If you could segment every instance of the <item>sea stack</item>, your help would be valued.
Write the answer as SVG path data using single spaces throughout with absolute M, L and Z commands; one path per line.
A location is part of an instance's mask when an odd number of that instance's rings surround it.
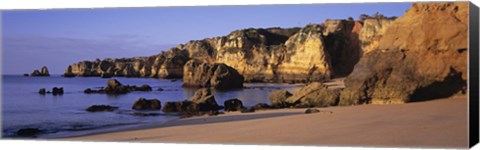
M 36 69 L 29 75 L 33 76 L 50 76 L 49 73 L 48 68 L 45 66 L 44 65 L 41 69 L 41 71 L 40 71 Z

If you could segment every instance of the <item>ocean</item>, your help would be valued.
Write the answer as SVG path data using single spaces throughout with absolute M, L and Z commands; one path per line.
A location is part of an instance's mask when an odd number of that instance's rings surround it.
M 196 89 L 188 88 L 183 88 L 181 80 L 154 79 L 152 78 L 133 78 L 115 77 L 109 79 L 116 79 L 125 85 L 136 85 L 149 84 L 154 91 L 146 92 L 137 91 L 121 95 L 93 94 L 86 94 L 82 92 L 87 88 L 95 89 L 101 87 L 105 87 L 108 79 L 93 77 L 85 77 L 65 78 L 58 75 L 47 77 L 26 77 L 18 75 L 3 75 L 2 88 L 2 134 L 3 138 L 26 138 L 17 136 L 16 133 L 19 129 L 28 128 L 37 128 L 41 130 L 40 134 L 36 135 L 36 138 L 47 139 L 68 137 L 91 134 L 106 132 L 125 129 L 150 127 L 163 124 L 169 121 L 177 120 L 180 116 L 176 114 L 167 114 L 160 111 L 140 111 L 147 112 L 159 113 L 159 116 L 135 116 L 131 114 L 139 111 L 131 109 L 132 105 L 138 98 L 159 99 L 163 104 L 168 101 L 181 101 L 190 98 L 194 93 Z M 222 106 L 224 101 L 233 98 L 237 98 L 242 100 L 243 104 L 248 107 L 258 103 L 269 103 L 268 96 L 272 91 L 279 89 L 285 89 L 293 91 L 301 87 L 301 84 L 280 84 L 258 83 L 245 83 L 245 88 L 241 89 L 225 91 L 212 91 L 217 102 Z M 92 105 L 108 105 L 120 107 L 118 110 L 111 112 L 87 112 L 85 109 Z M 55 96 L 51 94 L 41 95 L 38 92 L 40 88 L 46 88 L 49 92 L 54 87 L 64 87 L 64 94 Z M 164 89 L 163 91 L 157 91 L 158 87 Z

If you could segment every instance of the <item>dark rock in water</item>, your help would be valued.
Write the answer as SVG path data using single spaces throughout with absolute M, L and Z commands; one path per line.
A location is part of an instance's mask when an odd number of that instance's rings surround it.
M 242 101 L 238 99 L 229 99 L 224 102 L 224 108 L 225 106 L 224 110 L 227 111 L 239 111 L 243 109 L 245 109 L 245 107 L 243 105 Z
M 19 136 L 34 136 L 39 133 L 41 132 L 41 130 L 37 128 L 22 128 L 24 129 L 19 129 L 16 134 Z
M 165 105 L 162 109 L 163 112 L 168 112 L 181 113 L 189 115 L 194 115 L 213 114 L 217 114 L 219 110 L 223 108 L 223 107 L 218 105 L 215 99 L 210 90 L 211 89 L 204 88 L 196 91 L 194 95 L 190 100 L 186 100 L 178 102 L 166 102 Z
M 38 93 L 42 95 L 45 95 L 46 93 L 46 89 L 45 88 L 41 88 Z
M 152 99 L 148 100 L 144 98 L 140 98 L 133 104 L 132 109 L 137 110 L 160 110 L 161 106 L 161 102 L 160 101 L 156 99 Z
M 316 113 L 320 112 L 320 110 L 313 108 L 309 108 L 304 112 L 307 114 Z
M 158 116 L 161 114 L 157 113 L 153 113 L 139 112 L 135 112 L 131 114 L 134 116 Z
M 93 105 L 89 107 L 86 110 L 86 111 L 91 112 L 97 112 L 106 111 L 110 112 L 115 110 L 119 108 L 117 107 L 106 105 Z
M 90 94 L 91 93 L 97 93 L 116 94 L 125 94 L 134 91 L 152 91 L 152 88 L 148 85 L 145 84 L 139 87 L 135 86 L 124 85 L 119 82 L 119 81 L 115 79 L 112 79 L 107 81 L 107 86 L 106 88 L 102 88 L 98 90 L 95 90 L 88 88 L 84 90 L 84 93 Z
M 200 111 L 218 111 L 220 108 L 211 92 L 211 90 L 207 88 L 201 88 L 203 89 L 198 89 L 191 98 L 190 101 L 194 102 L 194 103 L 198 104 L 199 110 Z
M 157 90 L 158 91 L 164 91 L 164 89 L 159 87 Z
M 265 103 L 258 103 L 256 104 L 255 105 L 250 108 L 252 108 L 256 110 L 269 109 L 273 108 L 269 105 Z
M 286 101 L 292 94 L 286 90 L 277 90 L 273 92 L 268 97 L 271 102 L 272 106 L 272 107 L 279 108 L 283 108 L 288 107 L 292 104 L 290 104 Z
M 89 88 L 88 88 L 84 90 L 84 93 L 88 94 L 92 93 L 96 93 L 96 91 Z
M 176 79 L 172 79 L 171 82 L 176 82 L 178 80 Z
M 64 92 L 63 87 L 58 87 L 60 88 L 54 87 L 52 90 L 52 94 L 55 95 L 60 95 L 64 94 Z
M 136 88 L 135 90 L 138 91 L 152 91 L 152 88 L 148 85 L 145 84 L 141 86 Z
M 244 78 L 238 71 L 231 67 L 221 63 L 213 63 L 203 62 L 195 60 L 191 60 L 186 63 L 184 67 L 183 86 L 190 87 L 207 87 L 207 88 L 211 87 L 217 89 L 223 90 L 235 88 L 242 88 L 243 86 Z
M 34 70 L 32 74 L 31 72 L 31 76 L 49 76 L 49 72 L 47 67 L 45 66 L 44 65 L 41 69 L 41 71 L 37 70 Z
M 129 92 L 128 87 L 121 84 L 118 80 L 114 79 L 110 80 L 108 80 L 107 83 L 107 87 L 105 88 L 105 92 L 108 94 L 125 94 Z
M 26 73 L 22 75 L 28 77 L 29 75 L 30 74 Z

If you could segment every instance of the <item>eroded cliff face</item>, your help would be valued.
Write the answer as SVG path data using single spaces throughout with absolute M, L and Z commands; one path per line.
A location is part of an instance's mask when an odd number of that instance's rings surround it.
M 361 48 L 364 54 L 365 54 L 377 48 L 380 40 L 385 32 L 394 20 L 392 19 L 380 19 L 370 18 L 372 19 L 367 19 L 363 22 L 363 26 L 360 31 L 359 33 L 359 37 L 358 37 L 361 42 Z
M 85 77 L 94 76 L 100 76 L 103 74 L 108 74 L 114 76 L 137 77 L 145 77 L 168 78 L 181 78 L 183 75 L 183 66 L 189 59 L 186 51 L 177 49 L 178 48 L 173 48 L 168 51 L 160 53 L 160 54 L 148 57 L 123 58 L 115 59 L 109 59 L 90 61 L 83 61 L 69 65 L 65 71 L 64 76 L 81 76 Z
M 388 24 L 381 19 L 376 23 L 370 23 L 351 20 L 327 20 L 321 24 L 310 24 L 302 28 L 277 28 L 236 30 L 225 36 L 190 41 L 154 56 L 146 57 L 111 59 L 78 62 L 67 67 L 64 76 L 116 76 L 139 77 L 170 78 L 181 78 L 184 74 L 183 67 L 188 60 L 194 59 L 200 61 L 225 64 L 233 68 L 243 75 L 246 82 L 279 82 L 283 83 L 325 81 L 335 77 L 340 77 L 348 75 L 363 54 L 361 43 L 367 43 L 359 37 L 377 37 L 384 33 L 376 30 L 383 30 Z
M 453 3 L 416 3 L 403 16 L 392 22 L 378 42 L 378 45 L 363 56 L 360 61 L 355 67 L 354 71 L 346 78 L 345 83 L 346 88 L 341 94 L 340 105 L 351 105 L 367 103 L 387 104 L 390 103 L 401 103 L 446 97 L 466 92 L 467 68 L 467 55 L 468 51 L 467 47 L 468 33 L 467 19 L 468 6 L 468 2 L 457 2 Z

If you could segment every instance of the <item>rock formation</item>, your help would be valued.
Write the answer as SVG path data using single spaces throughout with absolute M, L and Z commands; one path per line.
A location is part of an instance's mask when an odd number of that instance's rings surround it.
M 144 98 L 140 98 L 133 104 L 132 109 L 137 110 L 160 110 L 161 106 L 161 102 L 157 99 L 152 99 L 148 100 Z
M 277 90 L 273 92 L 268 97 L 271 103 L 272 107 L 279 108 L 289 107 L 290 106 L 286 101 L 286 99 L 293 95 L 292 94 L 286 90 Z
M 189 60 L 188 56 L 187 51 L 173 48 L 168 51 L 160 53 L 160 54 L 148 57 L 121 58 L 119 59 L 109 59 L 90 61 L 83 61 L 69 65 L 65 71 L 64 75 L 65 77 L 80 76 L 84 77 L 95 76 L 109 77 L 113 76 L 134 77 L 144 77 L 167 78 L 178 78 L 182 77 L 183 73 L 183 65 Z
M 134 91 L 152 91 L 152 88 L 148 85 L 145 84 L 138 87 L 134 85 L 132 86 L 128 85 L 124 85 L 119 82 L 119 81 L 115 79 L 112 79 L 107 81 L 107 87 L 105 88 L 101 87 L 99 90 L 95 90 L 88 88 L 84 90 L 84 93 L 89 94 L 93 93 L 110 94 L 125 94 Z
M 224 110 L 227 111 L 240 111 L 244 109 L 246 109 L 243 105 L 242 101 L 238 99 L 234 98 L 236 99 L 230 99 L 225 101 L 224 104 Z
M 53 87 L 52 90 L 52 94 L 55 95 L 63 95 L 64 93 L 63 87 Z
M 233 68 L 224 64 L 199 62 L 195 60 L 190 60 L 192 61 L 187 62 L 184 67 L 183 86 L 188 87 L 205 87 L 209 88 L 210 87 L 218 89 L 223 89 L 242 88 L 244 79 L 242 75 L 241 75 Z
M 222 109 L 222 107 L 218 105 L 215 99 L 210 90 L 211 89 L 205 88 L 201 88 L 203 89 L 198 89 L 192 97 L 188 100 L 177 102 L 166 102 L 163 108 L 162 109 L 163 112 L 178 113 L 182 113 L 188 115 L 201 115 L 206 113 L 213 114 L 217 114 L 218 110 Z
M 188 60 L 196 60 L 195 62 L 213 63 L 224 64 L 233 68 L 244 77 L 244 82 L 282 82 L 286 83 L 297 82 L 304 82 L 325 81 L 337 76 L 344 76 L 352 71 L 362 54 L 361 44 L 368 45 L 368 42 L 360 42 L 363 32 L 366 41 L 372 36 L 380 38 L 381 32 L 387 25 L 388 21 L 379 20 L 378 23 L 364 23 L 370 28 L 363 31 L 363 22 L 348 20 L 327 20 L 322 24 L 310 24 L 302 28 L 286 28 L 248 29 L 236 30 L 225 36 L 190 41 L 156 55 L 148 57 L 142 57 L 85 61 L 78 62 L 67 67 L 64 76 L 99 76 L 106 75 L 135 77 L 180 78 L 185 75 L 184 66 Z
M 91 112 L 99 112 L 106 111 L 110 112 L 115 110 L 119 108 L 117 107 L 106 105 L 93 105 L 89 107 L 86 110 L 86 111 Z
M 41 69 L 41 71 L 37 70 L 35 70 L 29 75 L 32 76 L 50 76 L 48 69 L 46 66 L 43 66 Z
M 291 94 L 285 90 L 278 90 L 269 95 L 269 98 L 273 107 L 276 108 L 301 107 L 321 107 L 336 106 L 338 103 L 341 89 L 330 89 L 325 85 L 321 83 L 317 82 L 313 82 L 302 88 L 293 94 Z
M 350 105 L 370 103 L 378 104 L 401 103 L 432 99 L 451 96 L 455 94 L 466 92 L 467 68 L 467 55 L 468 51 L 467 47 L 468 31 L 468 2 L 458 2 L 450 3 L 416 3 L 401 17 L 392 22 L 378 42 L 378 45 L 371 45 L 370 51 L 363 56 L 353 71 L 345 80 L 346 89 L 341 93 L 340 105 Z
M 325 85 L 321 83 L 317 82 L 314 82 L 302 88 L 296 92 L 290 97 L 288 97 L 285 101 L 290 104 L 295 105 L 295 107 L 322 107 L 335 106 L 338 104 L 340 92 L 340 89 L 330 89 Z

